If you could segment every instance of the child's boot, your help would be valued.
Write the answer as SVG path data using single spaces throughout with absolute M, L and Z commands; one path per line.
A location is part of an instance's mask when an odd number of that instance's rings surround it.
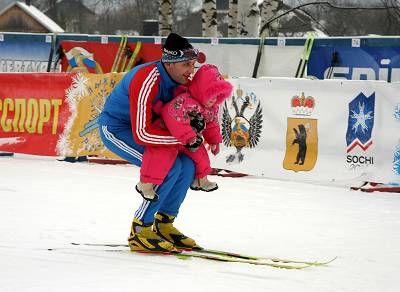
M 141 194 L 142 197 L 146 200 L 151 201 L 153 202 L 158 201 L 158 196 L 156 192 L 154 191 L 154 187 L 155 185 L 151 183 L 144 183 L 140 181 L 135 187 L 137 192 Z
M 195 178 L 190 187 L 193 190 L 201 190 L 206 192 L 210 192 L 215 190 L 219 188 L 218 187 L 217 183 L 209 181 L 207 177 L 206 175 L 205 177 L 201 178 Z

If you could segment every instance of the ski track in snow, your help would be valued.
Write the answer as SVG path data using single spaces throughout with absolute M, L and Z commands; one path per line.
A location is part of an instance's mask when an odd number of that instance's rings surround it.
M 73 246 L 70 242 L 111 243 L 126 243 L 132 217 L 142 198 L 133 189 L 139 177 L 139 168 L 126 165 L 103 165 L 61 162 L 50 159 L 30 159 L 26 157 L 1 157 L 0 162 L 0 220 L 0 292 L 20 291 L 69 291 L 132 291 L 165 289 L 177 291 L 251 291 L 325 292 L 352 291 L 360 292 L 397 291 L 400 284 L 398 273 L 400 268 L 400 195 L 387 193 L 360 193 L 340 187 L 315 185 L 250 177 L 234 178 L 210 177 L 219 184 L 220 189 L 211 193 L 189 191 L 175 225 L 203 246 L 261 256 L 270 256 L 301 260 L 327 260 L 337 256 L 337 260 L 325 267 L 311 267 L 304 270 L 285 270 L 262 266 L 218 262 L 196 259 L 181 260 L 171 256 L 146 255 L 127 252 L 107 252 L 103 247 Z

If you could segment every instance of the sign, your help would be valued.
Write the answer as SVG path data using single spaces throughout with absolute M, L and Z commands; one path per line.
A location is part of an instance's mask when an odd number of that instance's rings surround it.
M 380 47 L 317 47 L 314 46 L 308 64 L 307 75 L 315 77 L 319 79 L 337 79 L 360 80 L 380 80 L 392 82 L 400 82 L 400 47 L 388 47 L 384 46 Z

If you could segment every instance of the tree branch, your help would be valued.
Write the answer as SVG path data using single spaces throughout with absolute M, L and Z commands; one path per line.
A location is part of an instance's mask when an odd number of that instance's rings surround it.
M 378 7 L 349 7 L 337 6 L 326 1 L 318 1 L 316 2 L 308 3 L 299 5 L 271 19 L 263 25 L 261 29 L 260 30 L 260 36 L 261 36 L 265 29 L 268 27 L 270 23 L 290 13 L 303 7 L 309 6 L 312 5 L 324 5 L 328 6 L 332 8 L 346 10 L 380 10 L 395 9 L 399 9 L 398 5 L 394 6 Z

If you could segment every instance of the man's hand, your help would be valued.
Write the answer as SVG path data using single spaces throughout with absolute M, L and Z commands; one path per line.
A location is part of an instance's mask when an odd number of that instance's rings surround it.
M 220 152 L 220 148 L 219 144 L 212 144 L 211 146 L 210 144 L 210 149 L 212 154 L 215 155 L 216 155 Z

